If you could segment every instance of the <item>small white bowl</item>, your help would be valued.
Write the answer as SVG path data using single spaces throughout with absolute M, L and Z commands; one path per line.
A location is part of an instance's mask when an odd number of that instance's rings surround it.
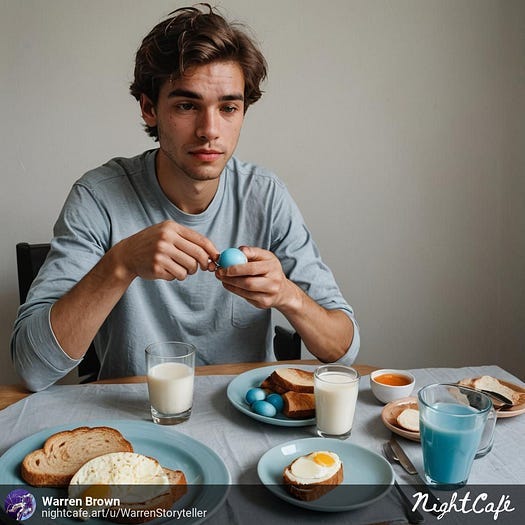
M 373 394 L 379 401 L 385 404 L 395 400 L 410 396 L 415 386 L 415 378 L 411 373 L 404 370 L 394 369 L 380 369 L 370 373 L 370 383 Z M 404 378 L 406 384 L 398 385 L 386 384 L 377 380 L 381 376 L 396 376 Z

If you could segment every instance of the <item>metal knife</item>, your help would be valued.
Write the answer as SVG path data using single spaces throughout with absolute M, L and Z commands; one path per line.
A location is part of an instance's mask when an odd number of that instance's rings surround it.
M 389 443 L 394 453 L 399 461 L 401 465 L 409 474 L 414 475 L 418 474 L 418 472 L 404 451 L 394 437 L 390 437 Z
M 413 464 L 399 444 L 396 439 L 392 436 L 388 443 L 402 466 L 406 471 L 408 473 L 415 476 L 417 488 L 429 495 L 427 501 L 429 505 L 435 509 L 440 509 L 441 503 L 432 492 L 427 485 L 419 475 L 417 470 Z M 430 512 L 435 515 L 440 513 L 436 510 Z

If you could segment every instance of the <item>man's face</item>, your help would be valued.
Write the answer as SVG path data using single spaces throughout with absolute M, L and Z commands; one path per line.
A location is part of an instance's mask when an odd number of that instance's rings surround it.
M 161 87 L 157 104 L 154 107 L 147 97 L 142 96 L 141 103 L 143 118 L 147 125 L 158 127 L 161 163 L 175 177 L 188 177 L 194 181 L 204 181 L 218 179 L 225 165 L 232 155 L 237 145 L 244 117 L 244 76 L 241 68 L 237 62 L 215 62 L 205 65 L 192 67 L 179 79 L 166 81 Z

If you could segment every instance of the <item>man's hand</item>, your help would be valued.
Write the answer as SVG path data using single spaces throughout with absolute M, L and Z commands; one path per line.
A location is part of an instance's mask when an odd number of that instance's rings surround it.
M 216 276 L 226 289 L 235 294 L 246 299 L 251 304 L 261 309 L 275 308 L 283 314 L 298 333 L 308 350 L 321 361 L 332 362 L 341 358 L 351 345 L 354 333 L 353 324 L 349 317 L 341 310 L 328 310 L 320 306 L 295 284 L 287 278 L 277 257 L 269 251 L 252 247 L 240 247 L 248 259 L 248 263 L 217 269 Z
M 297 295 L 294 287 L 284 274 L 280 261 L 272 252 L 258 248 L 242 246 L 241 249 L 248 259 L 247 263 L 224 268 L 219 268 L 216 272 L 216 276 L 222 283 L 225 289 L 245 299 L 253 305 L 263 309 L 273 308 L 281 309 Z
M 125 275 L 133 278 L 138 276 L 147 280 L 157 279 L 182 281 L 189 275 L 196 273 L 199 267 L 203 270 L 213 270 L 216 266 L 209 261 L 217 258 L 218 251 L 212 242 L 204 236 L 173 221 L 166 221 L 147 228 L 121 241 L 112 248 L 114 259 Z

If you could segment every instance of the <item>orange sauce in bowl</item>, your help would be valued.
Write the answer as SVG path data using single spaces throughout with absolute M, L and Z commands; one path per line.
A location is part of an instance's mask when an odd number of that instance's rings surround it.
M 408 377 L 403 375 L 397 374 L 385 373 L 387 374 L 382 374 L 378 376 L 374 377 L 374 381 L 383 384 L 391 386 L 405 386 L 411 384 L 411 379 Z

